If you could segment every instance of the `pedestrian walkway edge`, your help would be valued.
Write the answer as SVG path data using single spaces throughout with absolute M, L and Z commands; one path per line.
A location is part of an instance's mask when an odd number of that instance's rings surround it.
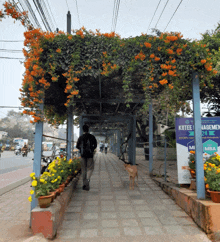
M 196 191 L 191 190 L 184 188 L 178 188 L 173 184 L 166 182 L 161 178 L 152 178 L 156 183 L 158 185 L 162 188 L 162 190 L 175 200 L 175 201 L 194 221 L 207 235 L 211 240 L 215 240 L 220 241 L 220 225 L 219 221 L 220 215 L 220 204 L 212 202 L 210 199 L 201 200 L 197 199 L 197 195 Z
M 8 192 L 26 183 L 30 181 L 30 176 L 28 176 L 24 178 L 15 182 L 11 183 L 8 185 L 2 188 L 0 188 L 0 196 L 7 192 Z

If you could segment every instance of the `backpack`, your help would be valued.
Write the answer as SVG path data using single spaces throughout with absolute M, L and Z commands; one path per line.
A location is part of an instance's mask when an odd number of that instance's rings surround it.
M 89 136 L 86 141 L 84 140 L 82 140 L 82 150 L 81 154 L 84 158 L 85 157 L 89 156 L 93 153 L 90 146 L 90 143 Z

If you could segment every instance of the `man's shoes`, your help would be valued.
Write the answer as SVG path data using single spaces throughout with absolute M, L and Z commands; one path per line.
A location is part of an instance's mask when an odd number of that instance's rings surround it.
M 82 189 L 88 191 L 90 190 L 89 182 L 88 178 L 85 182 L 85 186 L 84 184 Z

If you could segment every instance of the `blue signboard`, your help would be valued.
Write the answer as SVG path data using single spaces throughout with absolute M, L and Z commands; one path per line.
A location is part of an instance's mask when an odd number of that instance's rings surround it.
M 176 138 L 177 150 L 178 182 L 181 184 L 186 184 L 191 182 L 189 173 L 186 168 L 188 166 L 188 162 L 189 152 L 195 150 L 194 135 L 194 125 L 193 118 L 176 118 Z M 202 131 L 201 129 L 202 134 L 203 152 L 204 158 L 207 158 L 215 153 L 220 153 L 220 117 L 210 117 L 206 118 L 201 118 L 202 124 Z

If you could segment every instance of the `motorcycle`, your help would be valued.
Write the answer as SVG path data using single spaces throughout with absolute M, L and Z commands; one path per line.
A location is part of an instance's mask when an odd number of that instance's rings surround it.
M 22 151 L 21 153 L 23 157 L 26 156 L 27 157 L 28 152 L 26 151 Z
M 49 157 L 46 157 L 42 156 L 41 167 L 41 174 L 43 174 L 46 170 L 47 172 L 47 169 L 49 165 L 52 161 L 53 159 Z
M 17 149 L 13 152 L 15 152 L 15 155 L 20 155 L 21 154 L 21 150 L 19 149 Z

